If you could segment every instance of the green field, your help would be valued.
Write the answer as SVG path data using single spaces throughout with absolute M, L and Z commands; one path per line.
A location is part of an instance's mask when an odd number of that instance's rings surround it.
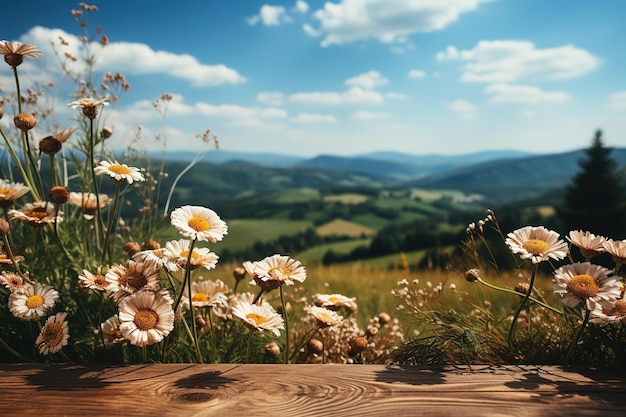
M 359 224 L 341 219 L 336 219 L 332 221 L 316 228 L 317 235 L 324 236 L 346 236 L 351 237 L 372 236 L 376 234 L 376 230 L 371 228 L 366 227 Z
M 226 248 L 233 251 L 241 250 L 251 246 L 257 241 L 267 241 L 275 239 L 282 235 L 290 235 L 305 231 L 307 229 L 313 227 L 312 222 L 306 221 L 297 221 L 270 219 L 236 219 L 228 221 L 229 230 L 223 241 L 216 244 L 216 253 Z

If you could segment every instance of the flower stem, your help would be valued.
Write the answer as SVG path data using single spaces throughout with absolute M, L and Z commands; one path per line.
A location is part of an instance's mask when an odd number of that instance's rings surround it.
M 101 264 L 104 264 L 106 257 L 110 258 L 110 254 L 109 241 L 116 218 L 117 207 L 118 205 L 121 186 L 121 182 L 116 182 L 116 188 L 114 200 L 112 208 L 109 214 L 108 224 L 105 236 L 104 245 L 102 249 L 102 253 Z
M 591 310 L 586 309 L 585 317 L 581 326 L 575 338 L 572 343 L 564 360 L 562 365 L 566 365 L 570 360 L 576 348 L 579 341 L 580 340 L 590 318 Z
M 283 317 L 285 329 L 285 364 L 289 364 L 289 341 L 290 343 L 289 336 L 289 332 L 288 317 L 284 295 L 283 287 L 282 284 L 279 288 L 280 292 L 280 296 L 282 308 Z
M 528 300 L 529 299 L 533 289 L 536 273 L 538 269 L 538 264 L 535 264 L 532 273 L 529 284 L 528 292 L 526 293 L 513 317 L 511 325 L 508 336 L 508 342 L 509 346 L 513 345 L 516 329 L 517 321 L 519 316 L 521 312 L 525 307 Z
M 501 287 L 496 286 L 486 282 L 480 278 L 478 278 L 478 282 L 492 289 L 516 295 L 524 298 L 525 294 L 516 291 Z M 562 315 L 563 312 L 533 297 L 529 297 L 529 300 L 534 302 L 537 304 L 554 312 Z
M 245 363 L 249 363 L 251 351 L 251 344 L 253 332 L 252 328 L 251 330 L 250 328 L 247 342 L 246 355 L 244 364 Z

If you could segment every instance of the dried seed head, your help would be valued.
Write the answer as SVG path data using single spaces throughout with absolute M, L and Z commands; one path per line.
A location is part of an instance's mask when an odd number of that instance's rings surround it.
M 277 343 L 273 342 L 271 342 L 265 346 L 265 353 L 267 357 L 273 358 L 277 358 L 279 357 L 281 352 L 279 347 Z
M 131 256 L 141 251 L 141 248 L 138 242 L 131 241 L 124 244 L 123 248 L 124 252 Z
M 36 118 L 31 114 L 21 113 L 14 117 L 14 123 L 17 128 L 21 130 L 26 131 L 30 130 L 35 127 L 36 123 Z
M 390 322 L 391 320 L 390 314 L 383 312 L 378 315 L 379 324 L 384 325 Z
M 143 250 L 155 250 L 160 248 L 161 246 L 158 242 L 152 239 L 149 240 L 143 243 Z
M 113 133 L 112 129 L 106 127 L 104 128 L 103 128 L 101 132 L 101 136 L 103 139 L 107 139 L 111 137 Z
M 5 236 L 9 233 L 10 229 L 10 224 L 4 219 L 0 218 L 0 237 L 4 237 Z
M 238 281 L 242 280 L 245 276 L 246 275 L 246 271 L 245 268 L 241 267 L 235 267 L 233 271 L 233 277 Z
M 50 189 L 49 194 L 50 200 L 55 204 L 64 204 L 69 200 L 70 196 L 70 191 L 67 187 L 61 186 L 55 186 Z
M 48 136 L 40 141 L 39 146 L 40 151 L 46 154 L 51 156 L 56 154 L 61 150 L 62 146 L 61 142 L 52 136 Z
M 349 345 L 350 351 L 357 353 L 363 352 L 367 347 L 368 346 L 368 342 L 366 338 L 362 337 L 354 337 L 349 340 Z
M 98 108 L 95 106 L 86 106 L 82 108 L 82 112 L 84 116 L 92 120 L 96 118 L 98 114 Z
M 469 282 L 474 282 L 479 280 L 480 276 L 480 269 L 476 268 L 472 268 L 468 270 L 464 273 L 465 280 Z
M 313 354 L 320 354 L 322 353 L 324 349 L 324 345 L 323 344 L 320 340 L 316 339 L 312 339 L 308 341 L 307 347 L 309 352 Z

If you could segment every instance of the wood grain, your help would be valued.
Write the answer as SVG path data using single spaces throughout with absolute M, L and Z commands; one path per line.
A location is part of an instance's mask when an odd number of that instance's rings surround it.
M 380 365 L 214 365 L 168 364 L 121 366 L 56 364 L 0 364 L 0 408 L 2 416 L 229 416 L 412 416 L 585 416 L 626 417 L 626 382 L 624 369 L 599 370 L 545 366 L 463 367 L 387 367 Z

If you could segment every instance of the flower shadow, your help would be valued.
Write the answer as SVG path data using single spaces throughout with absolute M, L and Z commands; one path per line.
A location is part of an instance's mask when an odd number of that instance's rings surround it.
M 412 385 L 424 385 L 445 384 L 445 367 L 429 366 L 422 367 L 416 366 L 387 366 L 384 370 L 376 372 L 376 380 L 380 382 L 389 383 L 399 382 Z

